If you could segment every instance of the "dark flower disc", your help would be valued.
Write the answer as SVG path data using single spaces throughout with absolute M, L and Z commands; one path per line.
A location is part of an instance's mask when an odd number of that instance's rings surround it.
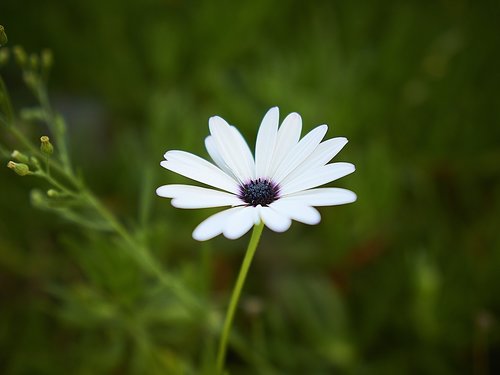
M 266 179 L 262 179 L 258 178 L 260 179 L 253 180 L 247 183 L 240 187 L 240 191 L 239 198 L 243 200 L 248 205 L 255 206 L 259 205 L 263 206 L 267 206 L 274 201 L 278 199 L 279 195 L 279 189 L 278 185 Z

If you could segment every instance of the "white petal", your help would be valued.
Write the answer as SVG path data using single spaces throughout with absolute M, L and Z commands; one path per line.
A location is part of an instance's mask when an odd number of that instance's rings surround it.
M 255 207 L 250 206 L 248 207 L 243 207 L 243 209 L 232 215 L 226 223 L 223 229 L 223 233 L 226 238 L 231 239 L 236 239 L 240 237 L 249 231 L 253 226 L 255 222 L 255 218 L 257 211 Z
M 270 206 L 278 212 L 285 216 L 287 216 L 294 220 L 307 224 L 313 225 L 318 224 L 321 220 L 320 214 L 318 210 L 312 207 L 304 200 L 289 200 L 285 197 L 273 202 Z
M 306 159 L 282 181 L 283 187 L 289 183 L 293 183 L 296 178 L 301 178 L 306 172 L 323 166 L 331 160 L 332 160 L 348 142 L 346 138 L 342 137 L 329 139 L 319 144 L 307 159 Z
M 260 216 L 265 225 L 270 229 L 276 232 L 283 232 L 290 228 L 291 223 L 291 219 L 287 216 L 282 214 L 270 207 L 260 207 Z
M 351 203 L 356 201 L 357 197 L 355 193 L 349 190 L 340 188 L 319 188 L 315 189 L 301 191 L 282 198 L 276 202 L 285 201 L 299 201 L 312 206 L 330 206 Z
M 278 129 L 279 119 L 279 111 L 278 107 L 273 107 L 267 112 L 262 121 L 258 133 L 256 143 L 255 155 L 256 177 L 269 177 L 269 169 L 270 169 L 275 147 Z
M 244 139 L 236 128 L 229 125 L 225 120 L 217 116 L 209 118 L 209 126 L 211 135 L 213 136 L 215 145 L 221 158 L 234 174 L 242 183 L 254 177 L 254 163 L 253 158 L 247 144 Z
M 299 114 L 295 113 L 290 113 L 284 120 L 278 131 L 277 139 L 270 172 L 271 176 L 275 174 L 276 170 L 280 164 L 288 154 L 289 152 L 299 141 L 302 127 L 302 120 Z
M 292 171 L 299 165 L 314 151 L 325 135 L 328 129 L 327 125 L 321 125 L 309 132 L 305 137 L 300 140 L 298 144 L 291 149 L 286 156 L 277 169 L 275 174 L 272 178 L 274 182 L 279 183 Z
M 255 178 L 255 164 L 254 157 L 251 150 L 248 145 L 248 144 L 243 136 L 240 132 L 235 126 L 231 126 L 231 130 L 233 133 L 234 139 L 238 146 L 240 154 L 239 153 L 238 158 L 243 160 L 246 166 L 245 167 L 251 175 L 251 179 Z
M 235 177 L 232 171 L 231 170 L 224 161 L 217 149 L 213 136 L 207 136 L 205 139 L 205 146 L 207 151 L 211 158 L 217 166 L 225 172 L 232 177 Z
M 222 233 L 225 226 L 229 218 L 240 211 L 245 209 L 245 207 L 235 207 L 217 213 L 209 217 L 199 224 L 194 230 L 192 235 L 195 240 L 202 241 L 208 240 Z
M 313 188 L 330 182 L 347 175 L 355 171 L 354 165 L 350 163 L 339 162 L 326 165 L 316 169 L 307 172 L 300 178 L 294 179 L 293 183 L 291 182 L 285 185 L 282 185 L 280 191 L 282 197 L 296 192 Z
M 159 187 L 156 192 L 160 197 L 173 198 L 172 203 L 173 207 L 189 209 L 228 206 L 234 206 L 243 204 L 243 202 L 235 195 L 225 192 L 196 186 L 172 184 Z
M 169 151 L 164 155 L 167 160 L 162 161 L 160 165 L 167 169 L 199 182 L 209 185 L 237 194 L 239 193 L 239 188 L 237 182 L 221 170 L 209 162 L 193 154 L 182 151 L 178 151 Z
M 347 138 L 343 137 L 335 137 L 337 138 L 332 138 L 320 143 L 307 159 L 298 167 L 308 169 L 312 167 L 319 167 L 324 165 L 331 161 L 341 150 L 348 142 Z

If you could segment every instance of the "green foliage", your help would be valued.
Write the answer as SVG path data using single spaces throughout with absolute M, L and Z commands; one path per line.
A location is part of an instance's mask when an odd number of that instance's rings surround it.
M 313 227 L 297 224 L 284 235 L 265 231 L 250 272 L 230 344 L 228 359 L 230 374 L 423 374 L 498 373 L 500 348 L 498 274 L 500 267 L 500 239 L 498 235 L 500 142 L 498 99 L 497 3 L 491 2 L 304 2 L 300 1 L 204 2 L 162 1 L 49 1 L 24 5 L 8 0 L 2 3 L 2 20 L 10 43 L 0 48 L 0 153 L 2 166 L 10 160 L 28 165 L 31 174 L 20 177 L 7 168 L 0 168 L 0 303 L 0 372 L 7 374 L 212 374 L 222 315 L 247 242 L 217 239 L 201 244 L 191 239 L 191 231 L 210 211 L 179 211 L 154 195 L 155 186 L 186 180 L 158 166 L 166 149 L 185 149 L 202 155 L 208 117 L 217 113 L 239 127 L 252 140 L 264 111 L 278 104 L 282 115 L 295 110 L 303 116 L 305 131 L 322 122 L 330 124 L 329 136 L 346 136 L 351 141 L 338 158 L 356 163 L 357 172 L 340 183 L 358 193 L 358 201 L 352 205 L 322 209 L 322 223 Z M 41 154 L 39 138 L 48 134 L 55 152 Z

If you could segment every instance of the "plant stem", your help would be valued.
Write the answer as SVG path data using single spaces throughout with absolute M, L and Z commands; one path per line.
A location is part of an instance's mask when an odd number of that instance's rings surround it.
M 57 146 L 59 150 L 59 154 L 62 165 L 65 171 L 72 174 L 72 170 L 68 153 L 67 144 L 65 137 L 65 128 L 61 127 L 63 125 L 58 125 L 56 118 L 48 97 L 47 89 L 44 82 L 40 82 L 38 86 L 35 91 L 35 95 L 37 98 L 43 110 L 44 115 L 46 124 L 50 129 L 56 138 Z
M 116 234 L 120 236 L 126 243 L 126 248 L 131 256 L 135 259 L 142 268 L 159 279 L 162 284 L 170 289 L 188 306 L 198 311 L 202 311 L 202 307 L 199 301 L 181 284 L 173 277 L 163 271 L 152 256 L 147 246 L 145 246 L 138 242 L 116 218 L 91 192 L 84 190 L 82 193 L 91 206 L 96 210 L 103 219 L 107 221 Z
M 53 186 L 69 196 L 83 201 L 99 215 L 125 244 L 125 248 L 143 270 L 158 278 L 162 286 L 169 288 L 181 300 L 188 306 L 197 312 L 204 311 L 202 303 L 181 283 L 172 275 L 162 270 L 146 245 L 142 243 L 122 225 L 115 215 L 102 204 L 86 186 L 82 180 L 75 174 L 71 165 L 65 134 L 65 125 L 62 118 L 54 112 L 49 100 L 46 83 L 41 81 L 31 88 L 41 107 L 45 121 L 51 132 L 55 136 L 57 144 L 58 158 L 50 158 L 31 142 L 16 125 L 16 121 L 10 99 L 2 77 L 0 75 L 0 125 L 4 126 L 23 146 L 37 158 L 45 161 L 46 168 L 41 167 L 33 175 L 43 178 Z M 145 209 L 142 222 L 145 226 L 147 214 Z M 5 153 L 8 157 L 8 152 L 0 146 L 0 153 Z M 59 182 L 58 177 L 63 179 L 64 183 Z M 66 185 L 70 185 L 69 189 Z
M 232 324 L 234 316 L 245 280 L 254 255 L 262 233 L 264 225 L 262 221 L 259 224 L 254 226 L 251 238 L 244 257 L 231 297 L 225 320 L 221 337 L 219 344 L 216 362 L 216 374 L 221 375 L 224 368 L 225 357 L 227 349 L 227 345 Z
M 5 115 L 7 116 L 6 120 L 8 122 L 12 121 L 13 117 L 13 112 L 12 105 L 10 99 L 10 97 L 5 85 L 3 78 L 0 75 L 0 93 L 3 97 L 1 98 L 3 102 L 0 102 L 0 106 L 1 108 L 2 106 L 5 111 Z
M 79 194 L 74 192 L 67 188 L 42 170 L 37 171 L 39 172 L 32 173 L 36 176 L 43 178 L 48 182 L 65 194 L 74 198 L 79 198 L 80 196 Z

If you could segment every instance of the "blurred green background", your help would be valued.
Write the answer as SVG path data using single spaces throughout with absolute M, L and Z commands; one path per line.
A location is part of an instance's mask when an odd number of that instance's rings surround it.
M 21 45 L 31 52 L 52 48 L 55 58 L 50 87 L 52 103 L 67 118 L 71 156 L 93 190 L 153 252 L 157 262 L 204 305 L 203 312 L 194 312 L 144 272 L 110 235 L 83 229 L 30 205 L 29 190 L 47 187 L 34 178 L 17 176 L 6 168 L 0 168 L 0 373 L 9 374 L 209 374 L 219 324 L 249 236 L 233 242 L 220 237 L 203 244 L 191 239 L 191 232 L 212 210 L 181 211 L 153 194 L 158 185 L 186 180 L 158 166 L 166 149 L 181 149 L 207 156 L 203 146 L 210 116 L 217 114 L 239 127 L 252 145 L 261 119 L 267 109 L 278 104 L 282 118 L 292 110 L 302 114 L 305 132 L 324 122 L 330 126 L 327 137 L 345 136 L 351 141 L 336 159 L 355 163 L 358 171 L 333 185 L 349 188 L 359 194 L 356 204 L 322 209 L 322 224 L 312 227 L 296 223 L 283 235 L 266 230 L 251 270 L 238 314 L 227 364 L 232 374 L 500 374 L 500 199 L 500 146 L 498 21 L 500 8 L 498 1 L 263 1 L 193 1 L 1 0 L 0 22 L 7 30 L 10 46 Z M 12 61 L 1 70 L 17 109 L 33 104 Z M 21 147 L 2 131 L 0 139 L 12 149 Z M 42 127 L 27 134 L 34 141 L 47 131 Z

